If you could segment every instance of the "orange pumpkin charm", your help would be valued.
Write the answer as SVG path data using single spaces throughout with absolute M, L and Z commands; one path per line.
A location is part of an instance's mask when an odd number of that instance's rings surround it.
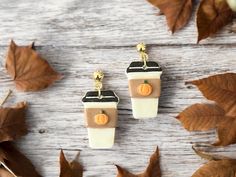
M 149 96 L 152 92 L 152 87 L 145 79 L 144 83 L 140 84 L 137 89 L 138 94 L 140 94 L 142 96 Z
M 108 123 L 109 119 L 109 117 L 104 113 L 98 113 L 100 114 L 96 114 L 94 118 L 95 123 L 98 125 L 106 125 Z

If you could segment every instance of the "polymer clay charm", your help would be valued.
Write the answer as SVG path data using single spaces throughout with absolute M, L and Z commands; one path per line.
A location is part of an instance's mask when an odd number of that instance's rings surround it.
M 101 90 L 102 88 L 102 81 L 104 77 L 104 75 L 102 71 L 96 71 L 94 73 L 95 87 L 96 91 L 90 91 L 86 93 L 82 100 L 83 104 L 84 104 L 85 120 L 88 132 L 89 144 L 90 147 L 96 149 L 101 149 L 110 148 L 113 146 L 115 137 L 115 130 L 117 122 L 117 107 L 119 100 L 117 96 L 113 91 L 109 90 Z
M 160 66 L 156 62 L 152 61 L 146 61 L 148 60 L 148 56 L 146 52 L 146 48 L 145 44 L 141 43 L 137 45 L 137 50 L 139 51 L 142 61 L 135 61 L 131 63 L 127 69 L 126 73 L 128 78 L 130 97 L 131 95 L 132 110 L 134 118 L 139 119 L 152 118 L 157 116 L 158 109 L 158 105 L 161 89 L 161 82 L 160 77 L 162 73 L 162 70 Z

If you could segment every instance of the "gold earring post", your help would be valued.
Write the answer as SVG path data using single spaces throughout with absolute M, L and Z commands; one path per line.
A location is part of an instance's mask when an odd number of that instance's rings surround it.
M 101 94 L 101 90 L 103 86 L 102 82 L 104 77 L 104 73 L 103 72 L 99 70 L 100 71 L 96 71 L 93 73 L 93 77 L 95 82 L 95 88 L 98 92 L 98 96 L 100 100 L 102 95 Z
M 140 43 L 136 46 L 137 48 L 137 52 L 138 50 L 141 59 L 144 63 L 143 68 L 144 66 L 144 70 L 147 66 L 148 54 L 146 52 L 146 45 L 144 43 Z

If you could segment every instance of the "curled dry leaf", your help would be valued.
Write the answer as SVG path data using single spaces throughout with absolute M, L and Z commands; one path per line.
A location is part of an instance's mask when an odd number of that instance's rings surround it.
M 206 156 L 208 156 L 209 159 L 212 156 L 212 157 L 210 161 L 198 169 L 192 176 L 193 177 L 235 177 L 236 171 L 236 161 L 235 159 L 223 158 L 215 158 L 211 155 L 210 154 L 206 154 L 197 150 L 195 150 L 197 154 L 204 158 Z
M 192 0 L 148 0 L 150 3 L 159 8 L 162 13 L 166 16 L 167 23 L 169 27 L 169 28 L 172 32 L 173 33 L 178 30 L 184 27 L 188 22 L 191 16 L 192 12 Z
M 41 177 L 37 171 L 36 171 L 34 166 L 32 164 L 29 159 L 25 157 L 22 153 L 17 150 L 11 142 L 3 142 L 1 143 L 0 144 L 0 162 L 2 163 L 12 171 L 15 174 L 10 176 L 11 173 L 5 168 L 2 165 L 0 172 L 0 176 L 7 177 L 14 177 L 14 175 L 18 177 Z
M 149 164 L 145 171 L 144 172 L 140 174 L 136 174 L 136 175 L 131 173 L 127 170 L 117 165 L 116 165 L 118 172 L 117 177 L 161 177 L 160 160 L 160 156 L 158 147 L 157 147 L 155 152 L 152 155 L 150 159 Z
M 181 122 L 186 129 L 190 131 L 201 130 L 208 130 L 213 128 L 217 128 L 218 137 L 218 141 L 212 144 L 218 146 L 224 146 L 236 143 L 236 82 L 236 73 L 226 73 L 224 74 L 220 74 L 201 79 L 188 82 L 189 83 L 196 85 L 206 98 L 216 102 L 216 104 L 195 104 L 187 108 L 178 115 L 177 117 Z
M 62 150 L 61 149 L 60 158 L 60 177 L 82 177 L 83 175 L 83 168 L 81 164 L 75 160 L 71 161 L 73 162 L 68 162 L 66 159 L 64 154 Z M 77 159 L 79 156 L 78 154 Z
M 40 176 L 37 172 L 34 167 L 31 163 L 29 159 L 28 159 L 20 152 L 16 149 L 10 141 L 14 140 L 26 134 L 27 132 L 27 128 L 26 124 L 25 119 L 26 110 L 27 106 L 25 102 L 21 102 L 16 105 L 15 107 L 11 107 L 3 108 L 2 106 L 13 91 L 9 90 L 8 93 L 2 101 L 1 100 L 0 107 L 0 162 L 0 176 L 3 177 L 40 177 Z
M 196 16 L 197 20 L 198 38 L 197 42 L 201 41 L 201 40 L 214 35 L 223 27 L 231 22 L 234 17 L 234 12 L 236 12 L 236 0 L 203 0 L 195 2 L 201 2 L 197 10 Z M 156 7 L 160 8 L 160 13 L 165 15 L 169 28 L 173 33 L 178 30 L 182 29 L 188 22 L 193 12 L 193 0 L 146 0 Z M 235 28 L 230 31 L 235 32 Z
M 23 91 L 37 91 L 43 89 L 47 87 L 57 80 L 61 79 L 62 76 L 54 70 L 51 67 L 48 62 L 39 55 L 34 49 L 33 44 L 29 46 L 24 47 L 16 45 L 13 40 L 12 40 L 10 44 L 6 60 L 6 68 L 8 72 L 11 76 L 15 83 L 17 89 Z
M 213 35 L 223 27 L 231 22 L 233 18 L 233 12 L 229 7 L 226 1 L 224 0 L 202 0 L 197 11 L 197 18 L 198 38 L 198 42 L 201 40 Z
M 9 107 L 4 108 L 0 108 L 0 142 L 7 141 L 11 141 L 16 139 L 26 134 L 27 134 L 27 126 L 25 121 L 25 117 L 27 105 L 25 102 L 21 102 L 16 105 L 16 106 L 11 108 Z

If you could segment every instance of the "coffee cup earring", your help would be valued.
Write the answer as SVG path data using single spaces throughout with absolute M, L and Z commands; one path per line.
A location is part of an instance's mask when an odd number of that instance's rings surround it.
M 88 91 L 81 101 L 84 103 L 85 120 L 88 133 L 89 143 L 89 147 L 96 149 L 101 149 L 112 148 L 114 142 L 115 136 L 115 132 L 118 116 L 117 112 L 117 107 L 119 100 L 118 96 L 113 91 L 109 90 L 102 90 L 103 86 L 102 82 L 105 74 L 101 71 L 97 71 L 93 73 L 94 84 L 95 86 L 95 91 Z
M 128 78 L 129 86 L 129 91 L 131 98 L 133 117 L 137 119 L 139 119 L 152 118 L 157 116 L 158 108 L 158 104 L 161 91 L 161 82 L 160 78 L 162 73 L 162 70 L 158 63 L 153 61 L 149 61 L 148 59 L 148 55 L 146 52 L 146 45 L 143 43 L 141 43 L 137 45 L 137 49 L 139 53 L 141 61 L 135 61 L 131 63 L 127 69 L 126 73 Z

